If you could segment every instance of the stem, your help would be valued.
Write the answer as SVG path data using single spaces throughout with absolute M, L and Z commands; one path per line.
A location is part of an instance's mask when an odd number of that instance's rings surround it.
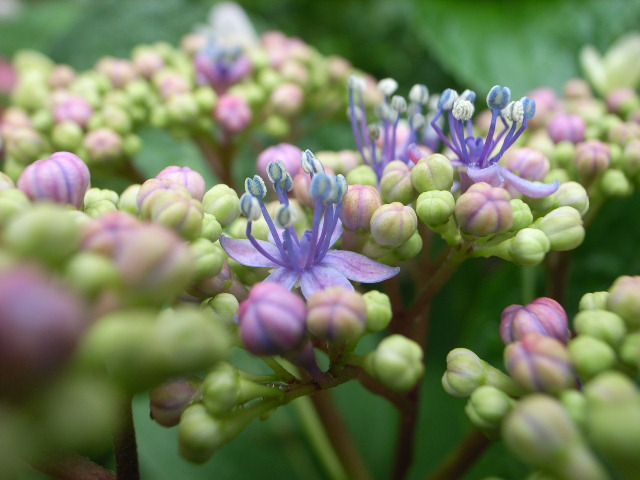
M 265 356 L 261 358 L 274 372 L 282 381 L 286 383 L 290 383 L 294 382 L 298 380 L 295 376 L 284 367 L 274 358 Z
M 554 251 L 549 254 L 545 261 L 545 265 L 547 273 L 547 284 L 546 295 L 562 304 L 565 298 L 570 274 L 571 261 L 572 251 Z
M 130 396 L 125 399 L 123 403 L 121 423 L 119 427 L 114 431 L 113 440 L 116 464 L 117 480 L 140 480 L 137 449 L 132 410 L 132 397 Z
M 478 431 L 474 429 L 466 436 L 441 464 L 437 471 L 429 476 L 427 480 L 452 480 L 461 478 L 481 456 L 489 445 L 491 441 Z
M 225 184 L 235 189 L 236 188 L 231 171 L 231 163 L 236 149 L 234 144 L 230 143 L 222 145 L 217 144 L 207 137 L 202 136 L 198 136 L 193 139 L 201 151 L 207 162 L 220 182 Z
M 62 459 L 49 462 L 44 465 L 36 467 L 41 471 L 53 479 L 58 480 L 116 480 L 116 476 L 111 472 L 99 465 L 84 457 L 75 455 Z
M 535 283 L 536 269 L 532 267 L 520 267 L 522 288 L 522 301 L 524 306 L 535 298 Z

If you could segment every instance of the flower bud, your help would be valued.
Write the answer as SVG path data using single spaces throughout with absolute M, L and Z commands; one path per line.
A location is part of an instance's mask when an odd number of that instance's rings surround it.
M 485 385 L 479 387 L 473 391 L 465 407 L 465 411 L 474 426 L 479 429 L 490 438 L 498 438 L 501 424 L 504 418 L 517 403 L 506 394 L 500 390 L 490 385 Z
M 640 276 L 622 276 L 617 278 L 609 290 L 609 295 L 607 301 L 607 309 L 619 315 L 625 322 L 630 330 L 634 330 L 640 328 Z
M 510 200 L 513 216 L 513 223 L 510 230 L 516 232 L 522 229 L 530 226 L 533 221 L 533 215 L 530 206 L 520 199 L 518 198 Z
M 215 318 L 224 323 L 230 325 L 233 323 L 234 317 L 238 314 L 239 304 L 238 299 L 230 293 L 224 293 L 224 292 L 216 295 L 206 301 L 203 305 Z
M 369 332 L 381 331 L 387 327 L 393 316 L 391 304 L 389 297 L 384 293 L 375 290 L 371 290 L 362 295 L 364 301 L 366 306 L 366 330 Z
M 416 213 L 422 222 L 431 227 L 438 226 L 446 224 L 454 213 L 455 205 L 455 200 L 450 191 L 434 190 L 436 191 L 426 191 L 420 194 L 416 203 Z
M 214 116 L 224 130 L 229 133 L 233 134 L 241 132 L 249 126 L 252 120 L 252 112 L 248 104 L 244 98 L 234 95 L 226 94 L 219 97 L 217 104 L 214 111 Z
M 89 298 L 98 296 L 103 290 L 113 288 L 117 289 L 122 287 L 122 280 L 117 269 L 110 260 L 101 255 L 90 252 L 78 252 L 68 261 L 65 270 L 65 276 L 69 284 L 73 286 L 76 291 L 80 292 Z
M 407 164 L 399 160 L 393 160 L 386 165 L 383 171 L 380 181 L 380 190 L 382 195 L 382 199 L 387 203 L 396 202 L 407 204 L 411 203 L 415 196 L 415 192 L 411 181 L 410 170 Z
M 582 381 L 588 381 L 600 373 L 614 367 L 617 359 L 616 354 L 612 347 L 603 340 L 585 334 L 581 334 L 569 342 L 568 349 L 571 361 Z
M 197 281 L 217 275 L 221 272 L 226 256 L 224 252 L 219 246 L 205 238 L 197 238 L 189 245 L 194 259 L 195 271 L 195 280 Z
M 363 333 L 365 328 L 367 308 L 362 295 L 357 292 L 341 287 L 330 287 L 316 292 L 308 299 L 307 304 L 308 313 L 307 318 L 307 329 L 318 338 L 332 342 L 347 342 L 358 339 Z
M 351 185 L 359 184 L 362 185 L 369 185 L 376 188 L 378 183 L 378 179 L 376 174 L 374 170 L 368 165 L 359 165 L 347 173 L 346 178 L 350 186 Z
M 625 173 L 631 177 L 633 177 L 640 174 L 640 139 L 631 139 L 624 147 L 621 164 L 620 166 Z
M 580 184 L 573 181 L 566 182 L 561 183 L 558 189 L 552 196 L 557 206 L 561 207 L 564 206 L 574 207 L 583 217 L 586 214 L 589 208 L 589 197 L 584 187 Z
M 82 143 L 84 133 L 81 127 L 77 123 L 70 121 L 65 121 L 54 126 L 51 132 L 51 140 L 56 149 L 69 151 L 78 149 Z
M 550 243 L 546 235 L 538 229 L 530 228 L 524 228 L 518 232 L 509 244 L 509 254 L 512 260 L 516 263 L 525 266 L 534 266 L 540 264 L 544 259 L 546 254 L 550 249 Z
M 399 334 L 393 334 L 383 339 L 374 352 L 367 355 L 365 370 L 391 390 L 399 392 L 407 392 L 413 389 L 424 375 L 423 352 L 420 346 L 415 342 Z
M 371 218 L 374 213 L 381 205 L 381 200 L 377 189 L 371 186 L 355 184 L 356 185 L 349 185 L 348 190 L 342 201 L 342 207 L 340 217 L 344 227 L 352 231 L 359 231 L 357 230 L 369 231 Z
M 203 213 L 202 206 L 200 202 L 191 198 L 185 198 L 180 194 L 173 192 L 167 192 L 162 195 L 155 196 L 153 202 L 150 206 L 149 219 L 156 223 L 173 229 L 186 239 L 194 239 L 200 236 L 202 231 L 203 217 Z
M 502 427 L 502 436 L 508 448 L 519 458 L 531 467 L 542 469 L 560 480 L 584 479 L 593 480 L 606 480 L 608 476 L 592 453 L 585 446 L 577 428 L 559 401 L 547 395 L 535 394 L 525 397 L 506 417 Z
M 225 184 L 218 184 L 207 191 L 202 200 L 204 212 L 214 215 L 222 227 L 226 227 L 240 216 L 240 203 L 239 198 L 236 192 Z
M 181 377 L 170 380 L 155 388 L 149 393 L 150 401 L 150 417 L 162 426 L 169 427 L 175 426 L 179 424 L 181 415 L 188 406 L 198 397 L 201 380 L 196 377 Z
M 168 97 L 165 102 L 164 105 L 168 120 L 170 124 L 181 125 L 190 125 L 195 124 L 198 119 L 200 113 L 199 106 L 195 97 L 191 92 L 185 92 L 183 93 L 176 93 Z
M 622 171 L 615 169 L 608 169 L 603 174 L 600 181 L 600 189 L 605 196 L 614 198 L 619 197 L 625 197 L 632 194 L 634 188 L 632 184 Z
M 626 336 L 622 344 L 619 348 L 619 352 L 620 358 L 624 363 L 633 367 L 637 370 L 640 370 L 640 332 L 634 332 Z
M 583 118 L 575 114 L 565 113 L 558 113 L 552 118 L 547 127 L 549 135 L 555 143 L 566 141 L 576 144 L 584 140 L 586 131 L 586 123 Z
M 253 286 L 249 293 L 249 297 L 241 304 L 238 313 L 240 328 L 240 335 L 246 349 L 256 355 L 276 355 L 290 352 L 299 347 L 304 339 L 306 331 L 306 319 L 307 311 L 305 303 L 300 297 L 278 284 L 266 282 L 262 282 Z
M 564 344 L 554 338 L 535 332 L 525 334 L 520 340 L 509 344 L 504 350 L 505 364 L 511 376 L 519 385 L 529 391 L 538 391 L 556 393 L 576 386 L 576 377 L 571 365 L 569 354 Z
M 607 300 L 610 293 L 606 292 L 599 292 L 587 293 L 582 296 L 578 306 L 580 310 L 606 310 Z
M 395 264 L 408 259 L 414 258 L 419 254 L 422 249 L 423 245 L 422 235 L 416 230 L 414 233 L 406 242 L 399 246 L 394 248 L 390 255 L 393 257 L 388 260 L 384 257 L 379 261 L 389 264 Z
M 24 192 L 33 200 L 47 200 L 63 204 L 68 203 L 79 209 L 82 205 L 85 193 L 89 187 L 90 179 L 90 172 L 85 163 L 77 156 L 68 152 L 58 152 L 45 159 L 39 160 L 28 166 L 23 172 L 17 182 L 17 187 Z
M 577 247 L 582 243 L 585 233 L 581 216 L 579 212 L 573 207 L 559 207 L 543 217 L 538 226 L 548 237 L 551 245 L 551 249 L 557 251 L 565 251 L 573 249 Z
M 426 157 L 420 158 L 411 171 L 411 180 L 415 189 L 420 193 L 437 190 L 447 191 L 451 190 L 453 183 L 453 168 L 448 158 L 441 154 L 433 154 Z
M 121 193 L 117 202 L 117 206 L 119 210 L 132 214 L 137 215 L 139 212 L 137 201 L 137 197 L 139 193 L 141 186 L 139 183 L 130 185 Z
M 189 461 L 196 463 L 205 463 L 227 440 L 224 431 L 224 420 L 215 418 L 210 415 L 202 404 L 197 403 L 187 407 L 184 411 L 180 419 L 179 428 L 179 446 L 180 454 Z
M 389 204 L 385 204 L 376 209 L 371 218 L 370 225 L 372 236 L 379 245 L 393 247 L 398 247 L 407 241 L 415 232 L 417 228 L 417 217 L 415 211 L 410 207 L 398 202 Z
M 208 213 L 203 213 L 202 229 L 200 235 L 204 238 L 212 242 L 216 242 L 220 238 L 222 234 L 222 227 L 215 217 Z
M 143 218 L 147 219 L 151 218 L 154 204 L 156 200 L 164 196 L 168 192 L 177 194 L 175 195 L 169 195 L 168 201 L 175 201 L 181 198 L 187 199 L 191 198 L 190 192 L 184 185 L 169 179 L 162 179 L 152 178 L 144 182 L 139 189 L 136 199 L 138 210 Z M 159 203 L 165 203 L 161 199 Z
M 542 297 L 534 300 L 525 306 L 519 305 L 512 305 L 504 309 L 501 316 L 500 337 L 505 345 L 521 340 L 528 333 L 536 332 L 546 336 L 554 338 L 564 343 L 568 341 L 570 335 L 567 315 L 562 306 L 552 298 Z
M 257 160 L 257 167 L 259 173 L 262 178 L 268 178 L 267 171 L 267 164 L 281 160 L 284 164 L 286 171 L 293 177 L 301 171 L 300 160 L 302 153 L 301 149 L 291 144 L 285 143 L 281 143 L 267 148 L 260 153 Z
M 458 198 L 454 211 L 456 220 L 461 229 L 467 233 L 476 236 L 485 236 L 503 232 L 509 230 L 513 223 L 513 215 L 508 192 L 500 187 L 491 187 L 488 183 L 480 182 L 474 184 Z
M 189 191 L 194 199 L 198 200 L 202 200 L 206 187 L 204 178 L 197 172 L 188 167 L 170 166 L 165 168 L 155 176 L 158 179 L 168 179 L 178 183 L 186 187 Z
M 122 136 L 110 128 L 102 127 L 91 131 L 86 134 L 83 142 L 83 146 L 87 151 L 89 159 L 94 163 L 105 163 L 112 162 L 121 158 L 124 154 L 124 146 Z
M 543 181 L 550 168 L 550 163 L 546 156 L 540 151 L 532 148 L 522 147 L 523 148 L 512 149 L 508 150 L 506 156 L 506 166 L 510 171 L 523 178 L 534 181 Z
M 592 139 L 580 143 L 576 145 L 575 165 L 580 178 L 589 180 L 603 173 L 609 166 L 611 162 L 611 150 L 608 144 L 601 141 Z
M 580 335 L 588 335 L 603 341 L 613 347 L 618 346 L 622 341 L 626 335 L 627 329 L 623 319 L 616 314 L 605 310 L 593 309 L 591 310 L 584 310 L 580 312 L 574 317 L 573 324 L 576 333 Z

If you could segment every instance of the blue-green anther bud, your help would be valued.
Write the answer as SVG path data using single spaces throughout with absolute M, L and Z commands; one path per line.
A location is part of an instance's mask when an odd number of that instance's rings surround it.
M 406 112 L 407 108 L 407 103 L 404 97 L 398 95 L 394 95 L 391 99 L 391 100 L 390 104 L 392 109 L 399 113 L 403 113 Z
M 334 196 L 334 203 L 338 203 L 342 201 L 348 190 L 349 184 L 345 176 L 341 174 L 337 174 L 335 178 L 335 184 L 336 192 Z
M 253 179 L 249 178 L 246 178 L 245 183 L 245 191 L 251 195 L 259 199 L 263 199 L 266 195 L 267 191 L 266 186 L 264 182 L 260 176 L 254 175 Z
M 346 178 L 349 184 L 354 185 L 358 184 L 361 185 L 367 185 L 378 188 L 377 187 L 378 180 L 377 175 L 371 166 L 367 165 L 359 165 L 347 173 Z
M 581 216 L 579 212 L 573 207 L 560 207 L 545 215 L 537 226 L 546 234 L 550 241 L 552 250 L 561 251 L 571 250 L 577 247 L 582 243 L 585 233 Z
M 426 105 L 428 101 L 429 97 L 429 92 L 428 88 L 424 85 L 420 84 L 414 84 L 409 93 L 409 98 L 411 102 L 420 103 L 418 104 Z
M 365 79 L 359 76 L 354 75 L 350 75 L 348 81 L 348 90 L 359 93 L 363 93 L 366 88 L 366 84 Z
M 280 160 L 273 162 L 269 162 L 266 169 L 269 180 L 274 184 L 281 181 L 284 176 L 287 172 L 285 164 Z
M 392 78 L 384 78 L 378 82 L 378 88 L 386 97 L 390 97 L 397 90 L 398 86 L 397 81 Z
M 485 385 L 477 388 L 471 395 L 465 407 L 465 412 L 474 426 L 481 430 L 487 436 L 492 439 L 498 439 L 500 432 L 500 428 L 502 421 L 515 405 L 518 403 L 502 391 L 490 385 Z
M 393 334 L 383 339 L 374 352 L 367 355 L 365 366 L 366 371 L 377 379 L 384 385 L 392 390 L 399 392 L 407 392 L 413 389 L 424 374 L 423 352 L 419 344 L 399 334 Z
M 427 191 L 419 195 L 416 204 L 416 212 L 421 221 L 430 227 L 443 225 L 447 223 L 454 213 L 455 205 L 455 199 L 450 191 L 442 190 L 436 190 L 432 191 Z
M 615 169 L 607 169 L 602 175 L 600 182 L 600 190 L 608 197 L 625 197 L 631 195 L 633 192 L 633 185 L 621 170 Z
M 577 182 L 569 181 L 570 182 L 561 183 L 559 188 L 552 196 L 558 207 L 567 206 L 575 208 L 583 217 L 586 214 L 589 208 L 589 197 L 584 187 Z
M 294 187 L 294 184 L 293 179 L 289 173 L 287 172 L 286 171 L 279 183 L 280 188 L 287 192 L 291 191 Z
M 530 98 L 525 96 L 520 99 L 520 103 L 522 104 L 524 112 L 524 118 L 528 120 L 532 119 L 535 115 L 536 111 L 536 104 L 534 100 Z
M 411 203 L 415 197 L 415 192 L 411 180 L 411 175 L 409 167 L 405 162 L 398 160 L 394 160 L 385 165 L 380 182 L 380 190 L 383 202 L 387 203 L 396 202 L 407 204 Z
M 316 173 L 312 178 L 309 190 L 310 194 L 314 199 L 322 201 L 324 203 L 331 202 L 335 192 L 335 177 L 324 173 Z
M 274 218 L 275 224 L 280 228 L 285 229 L 293 225 L 295 221 L 295 211 L 288 206 L 282 204 L 278 209 Z
M 559 480 L 609 480 L 608 476 L 596 458 L 585 445 L 579 431 L 569 415 L 560 402 L 552 397 L 541 394 L 533 394 L 524 398 L 506 417 L 502 426 L 502 437 L 509 449 L 519 458 L 529 466 L 541 469 Z
M 597 292 L 587 293 L 582 296 L 579 305 L 579 310 L 605 310 L 609 293 L 605 291 Z
M 584 310 L 580 312 L 574 317 L 573 324 L 576 333 L 580 335 L 589 335 L 605 342 L 614 348 L 621 344 L 627 332 L 627 328 L 623 319 L 615 313 L 604 310 L 590 309 L 592 310 Z
M 302 166 L 302 170 L 307 173 L 324 173 L 324 167 L 322 163 L 311 151 L 307 149 L 302 154 L 301 164 Z
M 487 104 L 490 110 L 495 110 L 493 109 L 502 110 L 507 106 L 510 101 L 511 93 L 509 87 L 502 87 L 498 85 L 492 87 L 487 96 Z
M 550 249 L 550 242 L 546 235 L 540 230 L 532 228 L 524 228 L 518 232 L 509 244 L 509 254 L 515 263 L 525 266 L 532 266 L 540 264 L 544 259 L 546 254 Z
M 386 328 L 391 320 L 392 316 L 392 309 L 389 297 L 384 293 L 374 290 L 372 290 L 362 295 L 366 306 L 366 330 L 370 332 L 380 331 Z
M 255 221 L 261 218 L 262 214 L 261 208 L 259 202 L 256 197 L 249 193 L 244 193 L 240 199 L 240 209 L 241 213 L 251 221 Z
M 438 99 L 437 108 L 447 111 L 452 109 L 455 101 L 458 97 L 458 93 L 455 90 L 448 88 L 441 93 Z
M 614 367 L 616 360 L 616 354 L 613 348 L 604 341 L 589 335 L 582 334 L 569 341 L 568 349 L 572 364 L 583 381 L 588 381 L 600 373 Z
M 225 184 L 217 184 L 205 193 L 202 202 L 203 207 L 205 212 L 214 215 L 220 224 L 225 227 L 234 221 L 240 215 L 240 202 L 236 192 Z
M 533 221 L 533 215 L 530 208 L 528 204 L 524 203 L 521 199 L 511 199 L 510 202 L 513 214 L 513 224 L 510 230 L 516 232 L 522 229 L 530 226 Z
M 469 101 L 469 102 L 474 103 L 476 98 L 476 93 L 473 91 L 469 89 L 465 89 L 460 95 L 459 97 Z

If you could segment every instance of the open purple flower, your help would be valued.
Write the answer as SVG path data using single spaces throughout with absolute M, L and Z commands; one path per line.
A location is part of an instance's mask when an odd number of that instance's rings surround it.
M 205 48 L 197 53 L 194 60 L 198 81 L 202 84 L 209 84 L 215 89 L 217 93 L 224 93 L 229 87 L 248 75 L 252 72 L 253 68 L 252 64 L 248 56 L 244 52 L 243 48 L 238 45 L 226 45 L 212 37 L 209 41 Z
M 331 286 L 341 286 L 354 290 L 350 280 L 366 283 L 375 283 L 393 277 L 399 272 L 399 268 L 387 266 L 358 253 L 349 251 L 329 250 L 342 234 L 339 217 L 343 198 L 347 190 L 347 180 L 341 175 L 335 176 L 325 173 L 323 164 L 307 149 L 302 156 L 302 169 L 311 176 L 310 194 L 316 200 L 312 228 L 299 237 L 293 225 L 295 219 L 286 192 L 293 188 L 293 182 L 282 161 L 271 162 L 267 168 L 268 176 L 273 185 L 281 204 L 273 219 L 269 214 L 263 201 L 266 194 L 266 186 L 261 177 L 247 178 L 245 182 L 246 193 L 241 198 L 241 212 L 249 218 L 246 231 L 247 239 L 235 239 L 225 236 L 221 236 L 220 243 L 229 256 L 241 264 L 252 267 L 266 267 L 274 269 L 265 281 L 277 283 L 290 289 L 299 284 L 304 296 L 308 298 L 315 292 Z M 252 221 L 257 220 L 264 215 L 274 243 L 255 239 L 251 233 Z
M 491 122 L 486 139 L 474 136 L 471 118 L 474 112 L 475 93 L 468 90 L 459 95 L 455 90 L 448 89 L 443 92 L 438 101 L 438 112 L 430 123 L 442 141 L 457 157 L 450 162 L 459 170 L 463 191 L 474 182 L 485 182 L 495 187 L 511 186 L 520 193 L 533 198 L 542 198 L 554 193 L 559 187 L 559 181 L 549 184 L 529 181 L 520 177 L 498 163 L 508 148 L 512 146 L 525 130 L 528 122 L 535 114 L 535 101 L 527 97 L 514 101 L 510 101 L 511 96 L 509 88 L 496 85 L 490 91 L 487 97 L 487 103 L 492 115 Z M 448 112 L 448 121 L 451 139 L 446 137 L 437 122 L 444 112 Z M 499 118 L 504 127 L 497 135 L 496 129 Z

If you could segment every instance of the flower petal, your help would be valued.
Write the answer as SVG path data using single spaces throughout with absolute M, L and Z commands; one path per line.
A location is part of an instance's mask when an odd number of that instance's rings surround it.
M 286 288 L 292 289 L 301 276 L 293 270 L 287 269 L 282 267 L 273 271 L 264 281 L 267 282 L 277 283 Z
M 327 253 L 321 265 L 326 265 L 340 271 L 347 278 L 351 280 L 366 283 L 376 283 L 392 277 L 398 274 L 401 268 L 397 267 L 392 267 L 373 260 L 359 253 L 343 250 L 332 250 Z
M 469 168 L 467 171 L 468 176 L 475 182 L 486 182 L 493 186 L 505 186 L 505 183 L 510 185 L 519 192 L 531 198 L 541 198 L 546 197 L 556 192 L 560 186 L 558 180 L 551 184 L 530 181 L 522 178 L 500 165 L 496 164 L 482 169 L 475 169 Z
M 235 239 L 223 235 L 219 240 L 222 247 L 229 256 L 240 264 L 251 267 L 280 267 L 280 266 L 262 255 L 248 239 Z M 273 244 L 261 240 L 257 240 L 258 244 L 268 253 L 277 259 L 281 258 L 279 250 Z
M 301 288 L 303 295 L 308 298 L 317 291 L 333 286 L 341 286 L 353 290 L 353 286 L 342 272 L 330 266 L 321 264 L 305 270 L 300 277 Z
M 341 236 L 343 232 L 342 222 L 339 219 L 338 221 L 330 239 L 329 248 L 331 248 L 337 241 Z

